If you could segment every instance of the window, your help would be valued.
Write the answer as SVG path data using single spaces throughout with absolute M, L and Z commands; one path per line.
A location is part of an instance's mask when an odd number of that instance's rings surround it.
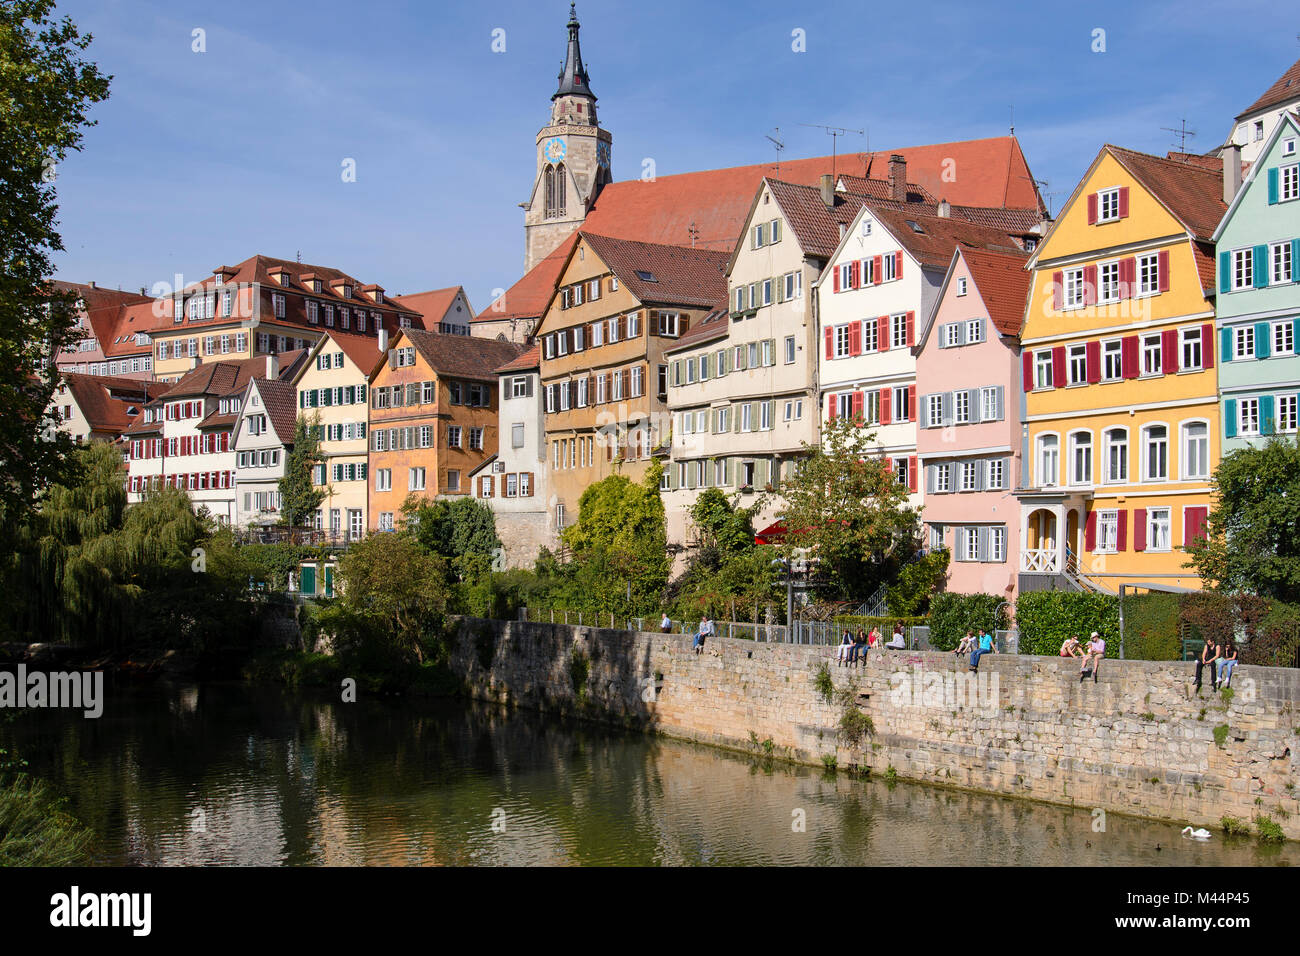
M 849 332 L 850 330 L 848 325 L 839 325 L 834 328 L 833 343 L 833 353 L 835 358 L 843 358 L 850 356 L 850 343 Z
M 927 412 L 926 421 L 927 427 L 936 427 L 942 425 L 943 414 L 942 409 L 943 396 L 941 392 L 927 396 Z
M 1002 413 L 1000 388 L 996 386 L 989 386 L 980 388 L 980 421 L 994 421 L 999 420 L 1003 417 Z
M 1231 287 L 1234 291 L 1253 287 L 1253 248 L 1232 250 L 1231 255 Z
M 448 470 L 447 475 L 447 491 L 460 491 L 460 470 Z
M 1150 425 L 1143 430 L 1143 479 L 1148 481 L 1168 479 L 1168 431 L 1165 425 Z
M 839 289 L 842 291 L 847 290 L 852 288 L 852 263 L 844 263 L 838 266 L 839 272 Z
M 953 393 L 953 418 L 954 424 L 962 424 L 969 423 L 971 419 L 970 390 L 961 389 Z
M 377 469 L 375 473 L 376 481 L 376 492 L 392 491 L 392 472 L 390 468 Z
M 891 315 L 890 322 L 891 335 L 890 348 L 904 348 L 908 346 L 907 326 L 907 314 Z M 978 320 L 972 320 L 972 324 L 978 329 L 982 327 L 982 323 Z M 978 332 L 976 338 L 971 341 L 978 340 Z
M 912 417 L 912 410 L 910 406 L 910 386 L 899 386 L 893 388 L 891 398 L 891 419 L 895 422 L 901 422 L 910 421 Z
M 878 340 L 879 326 L 877 322 L 868 320 L 861 323 L 862 353 L 878 351 Z
M 959 277 L 957 281 L 957 289 L 956 294 L 958 297 L 967 295 L 967 277 Z
M 591 327 L 591 343 L 593 348 L 602 346 L 604 343 L 604 321 L 595 322 Z
M 1255 354 L 1255 330 L 1253 324 L 1234 328 L 1234 359 L 1254 358 Z
M 1086 346 L 1081 344 L 1071 345 L 1068 354 L 1068 384 L 1073 385 L 1087 384 Z
M 1105 433 L 1106 455 L 1106 471 L 1105 480 L 1113 484 L 1128 480 L 1128 433 L 1122 428 L 1113 428 Z
M 1182 453 L 1183 479 L 1204 479 L 1209 477 L 1209 453 L 1208 424 L 1200 422 L 1195 422 L 1182 425 L 1183 436 Z
M 669 337 L 677 337 L 679 334 L 679 322 L 680 316 L 676 313 L 658 312 L 658 335 Z
M 988 549 L 986 559 L 991 562 L 1002 563 L 1006 561 L 1006 525 L 998 525 L 988 528 Z
M 1142 374 L 1148 376 L 1161 374 L 1163 370 L 1163 360 L 1162 337 L 1159 333 L 1143 336 L 1142 343 Z
M 1148 551 L 1171 551 L 1170 518 L 1170 508 L 1165 507 L 1147 509 L 1147 536 L 1146 547 Z
M 1112 553 L 1118 551 L 1118 510 L 1106 510 L 1097 512 L 1097 553 Z
M 1052 368 L 1052 356 L 1050 350 L 1043 350 L 1035 353 L 1034 364 L 1035 375 L 1034 379 L 1035 389 L 1049 389 L 1053 387 Z
M 1287 201 L 1300 198 L 1300 165 L 1293 164 L 1279 167 L 1279 201 Z
M 995 458 L 987 461 L 987 471 L 986 488 L 994 490 L 1003 489 L 1006 487 L 1005 481 L 1006 481 L 1004 460 L 1000 458 Z
M 481 451 L 483 448 L 483 435 L 484 429 L 481 427 L 471 427 L 469 435 L 469 446 L 471 450 Z
M 1120 190 L 1115 188 L 1098 191 L 1098 223 L 1119 220 L 1119 198 Z
M 409 490 L 414 491 L 424 490 L 425 484 L 426 469 L 423 467 L 413 467 L 408 469 L 408 486 Z
M 761 305 L 766 306 L 771 305 L 773 297 L 773 280 L 767 279 L 761 283 Z
M 1278 284 L 1292 281 L 1294 274 L 1293 270 L 1292 253 L 1293 246 L 1291 242 L 1287 241 L 1272 244 L 1270 257 L 1272 266 L 1271 279 L 1272 284 Z
M 1100 264 L 1098 268 L 1098 301 L 1102 303 L 1111 303 L 1119 301 L 1120 297 L 1119 280 L 1119 261 Z
M 961 551 L 961 559 L 965 561 L 979 561 L 979 527 L 966 527 L 959 530 L 963 533 L 959 536 L 962 544 Z
M 1064 270 L 1063 277 L 1064 288 L 1063 293 L 1063 309 L 1078 309 L 1085 305 L 1084 269 Z
M 1201 330 L 1196 328 L 1184 328 L 1180 330 L 1181 348 L 1181 356 L 1180 369 L 1187 371 L 1198 370 L 1202 368 L 1202 339 Z
M 802 272 L 797 271 L 785 274 L 782 278 L 783 286 L 783 297 L 786 301 L 802 297 Z
M 1294 326 L 1291 319 L 1272 324 L 1272 338 L 1273 342 L 1272 353 L 1276 355 L 1280 353 L 1291 355 L 1294 351 Z
M 1091 484 L 1093 475 L 1092 468 L 1092 436 L 1090 432 L 1075 432 L 1070 437 L 1070 483 L 1076 485 L 1084 485 Z
M 796 340 L 795 336 L 787 336 L 784 340 L 784 364 L 791 364 L 795 362 L 796 352 Z
M 1044 435 L 1039 437 L 1037 461 L 1038 473 L 1038 486 L 1043 487 L 1056 486 L 1059 482 L 1059 438 L 1054 435 Z
M 882 281 L 891 281 L 897 278 L 898 255 L 886 255 L 882 257 L 883 265 L 883 274 Z
M 639 337 L 640 333 L 640 319 L 639 312 L 631 312 L 627 317 L 627 336 L 629 339 Z
M 460 448 L 462 441 L 462 430 L 461 426 L 453 426 L 448 426 L 447 439 L 448 447 Z M 561 389 L 561 395 L 567 394 L 566 390 Z
M 959 490 L 963 492 L 979 490 L 979 473 L 983 462 L 977 461 L 964 461 L 959 463 Z
M 1275 403 L 1277 420 L 1275 430 L 1279 432 L 1297 432 L 1297 397 L 1294 393 L 1289 395 L 1279 395 L 1275 397 Z
M 947 465 L 932 466 L 934 478 L 933 485 L 936 492 L 941 493 L 947 493 L 951 491 L 951 468 Z
M 273 313 L 276 318 L 285 318 L 285 296 L 281 294 L 272 294 Z
M 1260 422 L 1259 415 L 1259 400 L 1255 398 L 1244 398 L 1238 401 L 1238 433 L 1244 435 L 1258 435 Z
M 1102 342 L 1103 368 L 1103 381 L 1119 381 L 1122 377 L 1122 341 L 1118 339 Z

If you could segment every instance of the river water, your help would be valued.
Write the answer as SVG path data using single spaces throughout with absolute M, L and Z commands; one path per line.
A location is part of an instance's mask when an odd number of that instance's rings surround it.
M 464 702 L 380 700 L 346 704 L 327 697 L 237 684 L 163 685 L 110 695 L 102 717 L 94 721 L 66 711 L 25 712 L 0 723 L 0 746 L 17 749 L 34 773 L 51 780 L 69 797 L 68 809 L 97 833 L 96 861 L 105 864 L 466 865 L 1047 865 L 1288 865 L 1300 863 L 1300 845 L 1262 848 L 1251 839 L 1215 836 L 1206 844 L 1181 838 L 1179 828 L 1109 814 L 1100 833 L 1089 810 L 1070 810 L 1008 799 L 801 768 L 697 745 L 582 725 Z

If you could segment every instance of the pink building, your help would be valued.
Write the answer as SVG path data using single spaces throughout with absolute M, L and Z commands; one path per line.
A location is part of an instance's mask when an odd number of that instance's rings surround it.
M 922 466 L 927 546 L 948 548 L 951 553 L 947 590 L 962 593 L 985 592 L 1015 600 L 1018 574 L 1019 510 L 1016 495 L 1022 464 L 1021 422 L 1024 402 L 1021 376 L 1019 338 L 1030 282 L 1025 255 L 957 247 L 935 304 L 917 343 L 918 457 Z

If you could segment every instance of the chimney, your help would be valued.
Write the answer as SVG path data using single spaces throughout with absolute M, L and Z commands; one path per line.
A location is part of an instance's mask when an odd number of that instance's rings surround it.
M 900 154 L 891 154 L 888 165 L 888 178 L 890 198 L 905 203 L 907 194 L 906 185 L 907 164 L 904 156 Z
M 951 204 L 945 199 L 940 200 L 937 207 L 936 215 L 940 218 L 951 218 Z
M 1231 204 L 1242 183 L 1241 160 L 1241 146 L 1235 143 L 1231 143 L 1222 149 L 1223 169 L 1223 187 L 1225 203 Z
M 821 197 L 825 205 L 829 208 L 833 208 L 835 199 L 834 192 L 834 179 L 832 174 L 822 174 L 820 177 L 820 189 Z
M 90 280 L 88 284 L 90 288 L 94 289 L 95 287 L 96 289 L 96 283 L 94 280 Z
M 386 353 L 388 348 L 388 330 L 381 327 L 378 332 L 377 342 L 378 346 L 378 350 L 382 353 Z
M 266 378 L 269 380 L 274 380 L 278 378 L 279 365 L 278 356 L 275 354 L 266 354 Z

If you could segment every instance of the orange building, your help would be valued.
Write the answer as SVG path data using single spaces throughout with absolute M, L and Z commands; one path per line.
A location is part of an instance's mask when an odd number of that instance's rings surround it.
M 388 358 L 370 376 L 369 444 L 369 527 L 374 530 L 392 530 L 400 520 L 402 507 L 409 496 L 432 498 L 470 493 L 469 474 L 498 451 L 498 379 L 496 369 L 520 355 L 522 346 L 507 342 L 405 328 L 397 335 L 387 353 Z

